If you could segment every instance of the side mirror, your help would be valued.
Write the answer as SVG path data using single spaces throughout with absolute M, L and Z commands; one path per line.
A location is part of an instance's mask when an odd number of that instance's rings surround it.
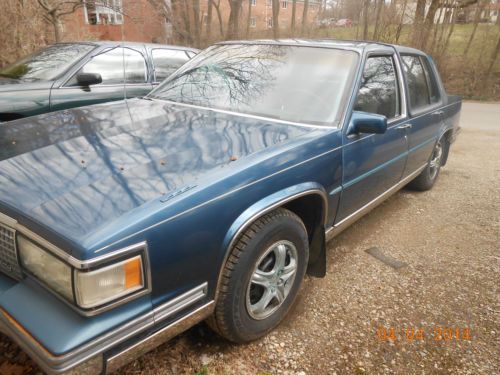
M 87 87 L 91 85 L 98 84 L 102 83 L 102 76 L 98 73 L 77 73 L 76 78 L 78 85 L 85 87 Z
M 353 134 L 365 133 L 374 134 L 382 134 L 386 132 L 387 128 L 387 119 L 385 116 L 381 115 L 364 112 L 357 111 L 353 111 L 348 131 L 348 135 Z

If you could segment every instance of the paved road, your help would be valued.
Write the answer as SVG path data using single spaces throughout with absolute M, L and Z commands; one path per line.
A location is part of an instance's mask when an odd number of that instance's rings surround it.
M 265 338 L 251 344 L 236 346 L 222 340 L 201 324 L 123 369 L 126 374 L 342 374 L 494 374 L 500 367 L 499 323 L 500 237 L 500 104 L 464 103 L 461 121 L 462 132 L 452 149 L 450 159 L 433 190 L 423 193 L 402 190 L 328 244 L 328 276 L 323 279 L 306 278 L 295 308 L 279 328 Z M 37 369 L 21 351 L 7 339 L 0 337 L 0 373 L 36 373 Z M 365 251 L 376 246 L 385 256 L 407 264 L 396 271 Z

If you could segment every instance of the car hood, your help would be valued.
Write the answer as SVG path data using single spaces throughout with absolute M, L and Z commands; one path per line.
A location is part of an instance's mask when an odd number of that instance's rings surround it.
M 52 232 L 56 238 L 63 238 L 73 244 L 80 244 L 101 227 L 151 200 L 156 200 L 201 181 L 212 173 L 220 176 L 221 169 L 231 169 L 234 159 L 241 165 L 241 160 L 274 145 L 286 143 L 312 131 L 310 128 L 246 117 L 157 101 L 135 99 L 131 100 L 73 109 L 11 122 L 0 126 L 0 209 L 20 220 L 28 220 L 30 227 L 40 226 L 42 233 Z

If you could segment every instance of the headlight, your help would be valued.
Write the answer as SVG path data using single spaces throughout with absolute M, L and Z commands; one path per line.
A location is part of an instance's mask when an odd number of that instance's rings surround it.
M 94 309 L 112 303 L 141 290 L 146 290 L 145 268 L 142 255 L 137 253 L 145 248 L 139 247 L 133 256 L 101 267 L 88 270 L 76 269 L 48 252 L 22 236 L 17 237 L 20 260 L 22 267 L 29 273 L 59 295 L 83 309 Z
M 75 283 L 76 301 L 78 305 L 84 308 L 91 308 L 100 305 L 129 294 L 141 289 L 144 287 L 144 281 L 142 261 L 140 255 L 115 264 L 89 272 L 76 271 L 75 276 Z
M 18 245 L 21 265 L 34 276 L 56 292 L 71 301 L 73 300 L 72 283 L 72 274 L 71 267 L 45 251 L 30 241 L 19 235 L 18 240 Z

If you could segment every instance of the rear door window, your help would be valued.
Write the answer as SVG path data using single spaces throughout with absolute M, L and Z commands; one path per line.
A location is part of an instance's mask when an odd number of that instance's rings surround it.
M 180 50 L 158 49 L 152 49 L 152 56 L 153 60 L 155 75 L 155 82 L 160 82 L 169 76 L 174 72 L 181 66 L 191 58 L 186 51 Z
M 403 72 L 407 81 L 410 103 L 410 108 L 414 110 L 422 108 L 431 104 L 431 97 L 430 99 L 428 80 L 422 63 L 419 56 L 409 55 L 403 55 L 402 58 Z
M 367 59 L 364 69 L 360 88 L 358 94 L 354 110 L 361 111 L 383 115 L 390 119 L 400 115 L 400 106 L 397 77 L 394 62 L 392 56 L 374 56 Z

